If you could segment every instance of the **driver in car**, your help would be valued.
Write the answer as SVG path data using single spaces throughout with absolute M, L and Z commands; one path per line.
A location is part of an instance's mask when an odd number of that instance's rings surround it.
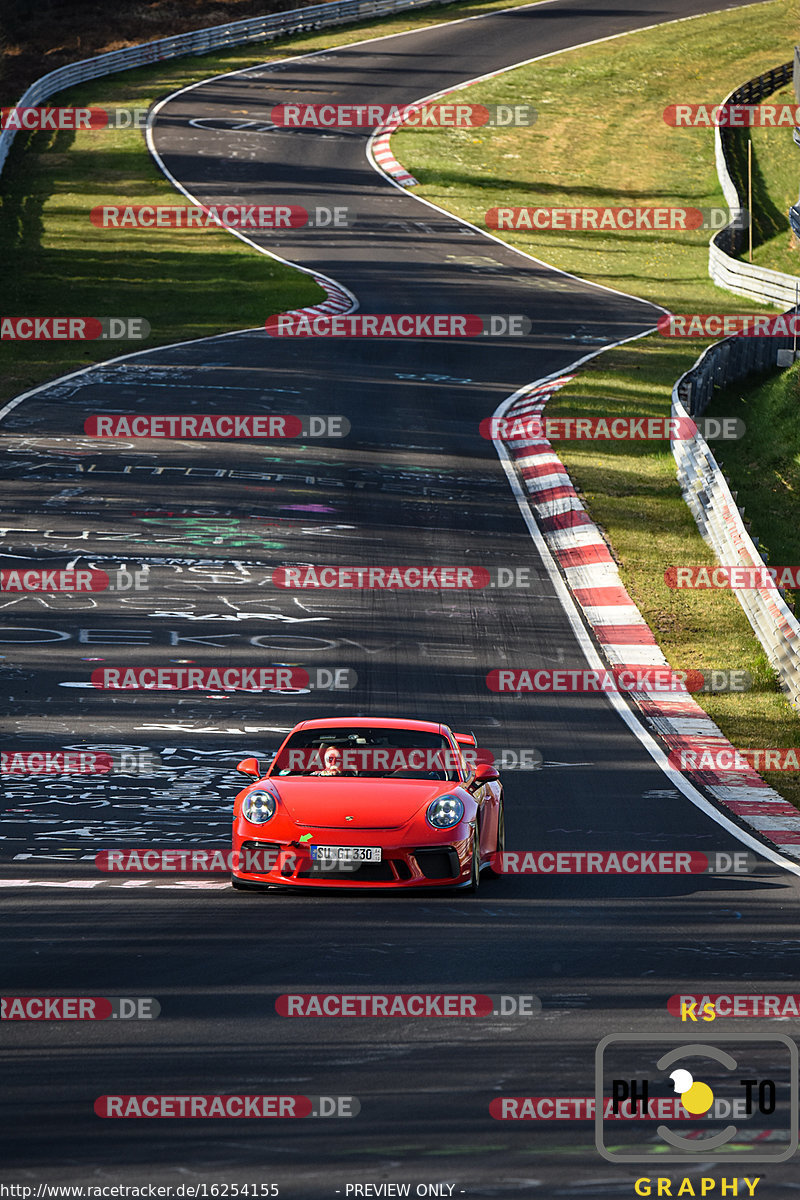
M 312 775 L 319 776 L 340 776 L 344 774 L 343 767 L 343 757 L 341 749 L 334 745 L 329 745 L 325 750 L 323 758 L 324 765 L 323 769 L 318 770 L 311 772 Z

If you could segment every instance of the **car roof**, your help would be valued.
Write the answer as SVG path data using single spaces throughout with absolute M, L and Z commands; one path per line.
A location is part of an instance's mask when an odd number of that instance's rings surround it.
M 399 717 L 395 718 L 383 717 L 359 717 L 350 717 L 319 718 L 300 722 L 294 729 L 335 728 L 347 727 L 352 728 L 396 728 L 439 733 L 443 734 L 448 731 L 448 727 L 438 722 L 432 722 Z

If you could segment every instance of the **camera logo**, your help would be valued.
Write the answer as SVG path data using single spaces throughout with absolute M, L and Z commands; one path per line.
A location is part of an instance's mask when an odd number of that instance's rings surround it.
M 670 1075 L 676 1093 L 680 1094 L 683 1107 L 692 1115 L 701 1115 L 705 1113 L 712 1107 L 714 1100 L 714 1094 L 710 1087 L 702 1082 L 695 1082 L 691 1073 L 684 1069 L 678 1069 Z
M 595 1057 L 595 1142 L 601 1156 L 611 1162 L 695 1162 L 699 1161 L 777 1163 L 789 1159 L 798 1149 L 798 1049 L 793 1040 L 784 1035 L 714 1035 L 726 1048 L 701 1042 L 658 1039 L 648 1034 L 609 1035 L 598 1044 Z

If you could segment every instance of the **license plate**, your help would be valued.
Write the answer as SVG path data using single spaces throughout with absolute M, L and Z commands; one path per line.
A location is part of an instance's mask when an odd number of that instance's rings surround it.
M 330 860 L 341 862 L 381 862 L 381 848 L 373 847 L 310 846 L 313 861 Z

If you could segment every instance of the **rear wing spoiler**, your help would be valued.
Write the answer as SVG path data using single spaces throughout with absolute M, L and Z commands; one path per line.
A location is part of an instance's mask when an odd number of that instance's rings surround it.
M 474 733 L 454 733 L 454 737 L 458 744 L 477 748 L 477 740 Z

